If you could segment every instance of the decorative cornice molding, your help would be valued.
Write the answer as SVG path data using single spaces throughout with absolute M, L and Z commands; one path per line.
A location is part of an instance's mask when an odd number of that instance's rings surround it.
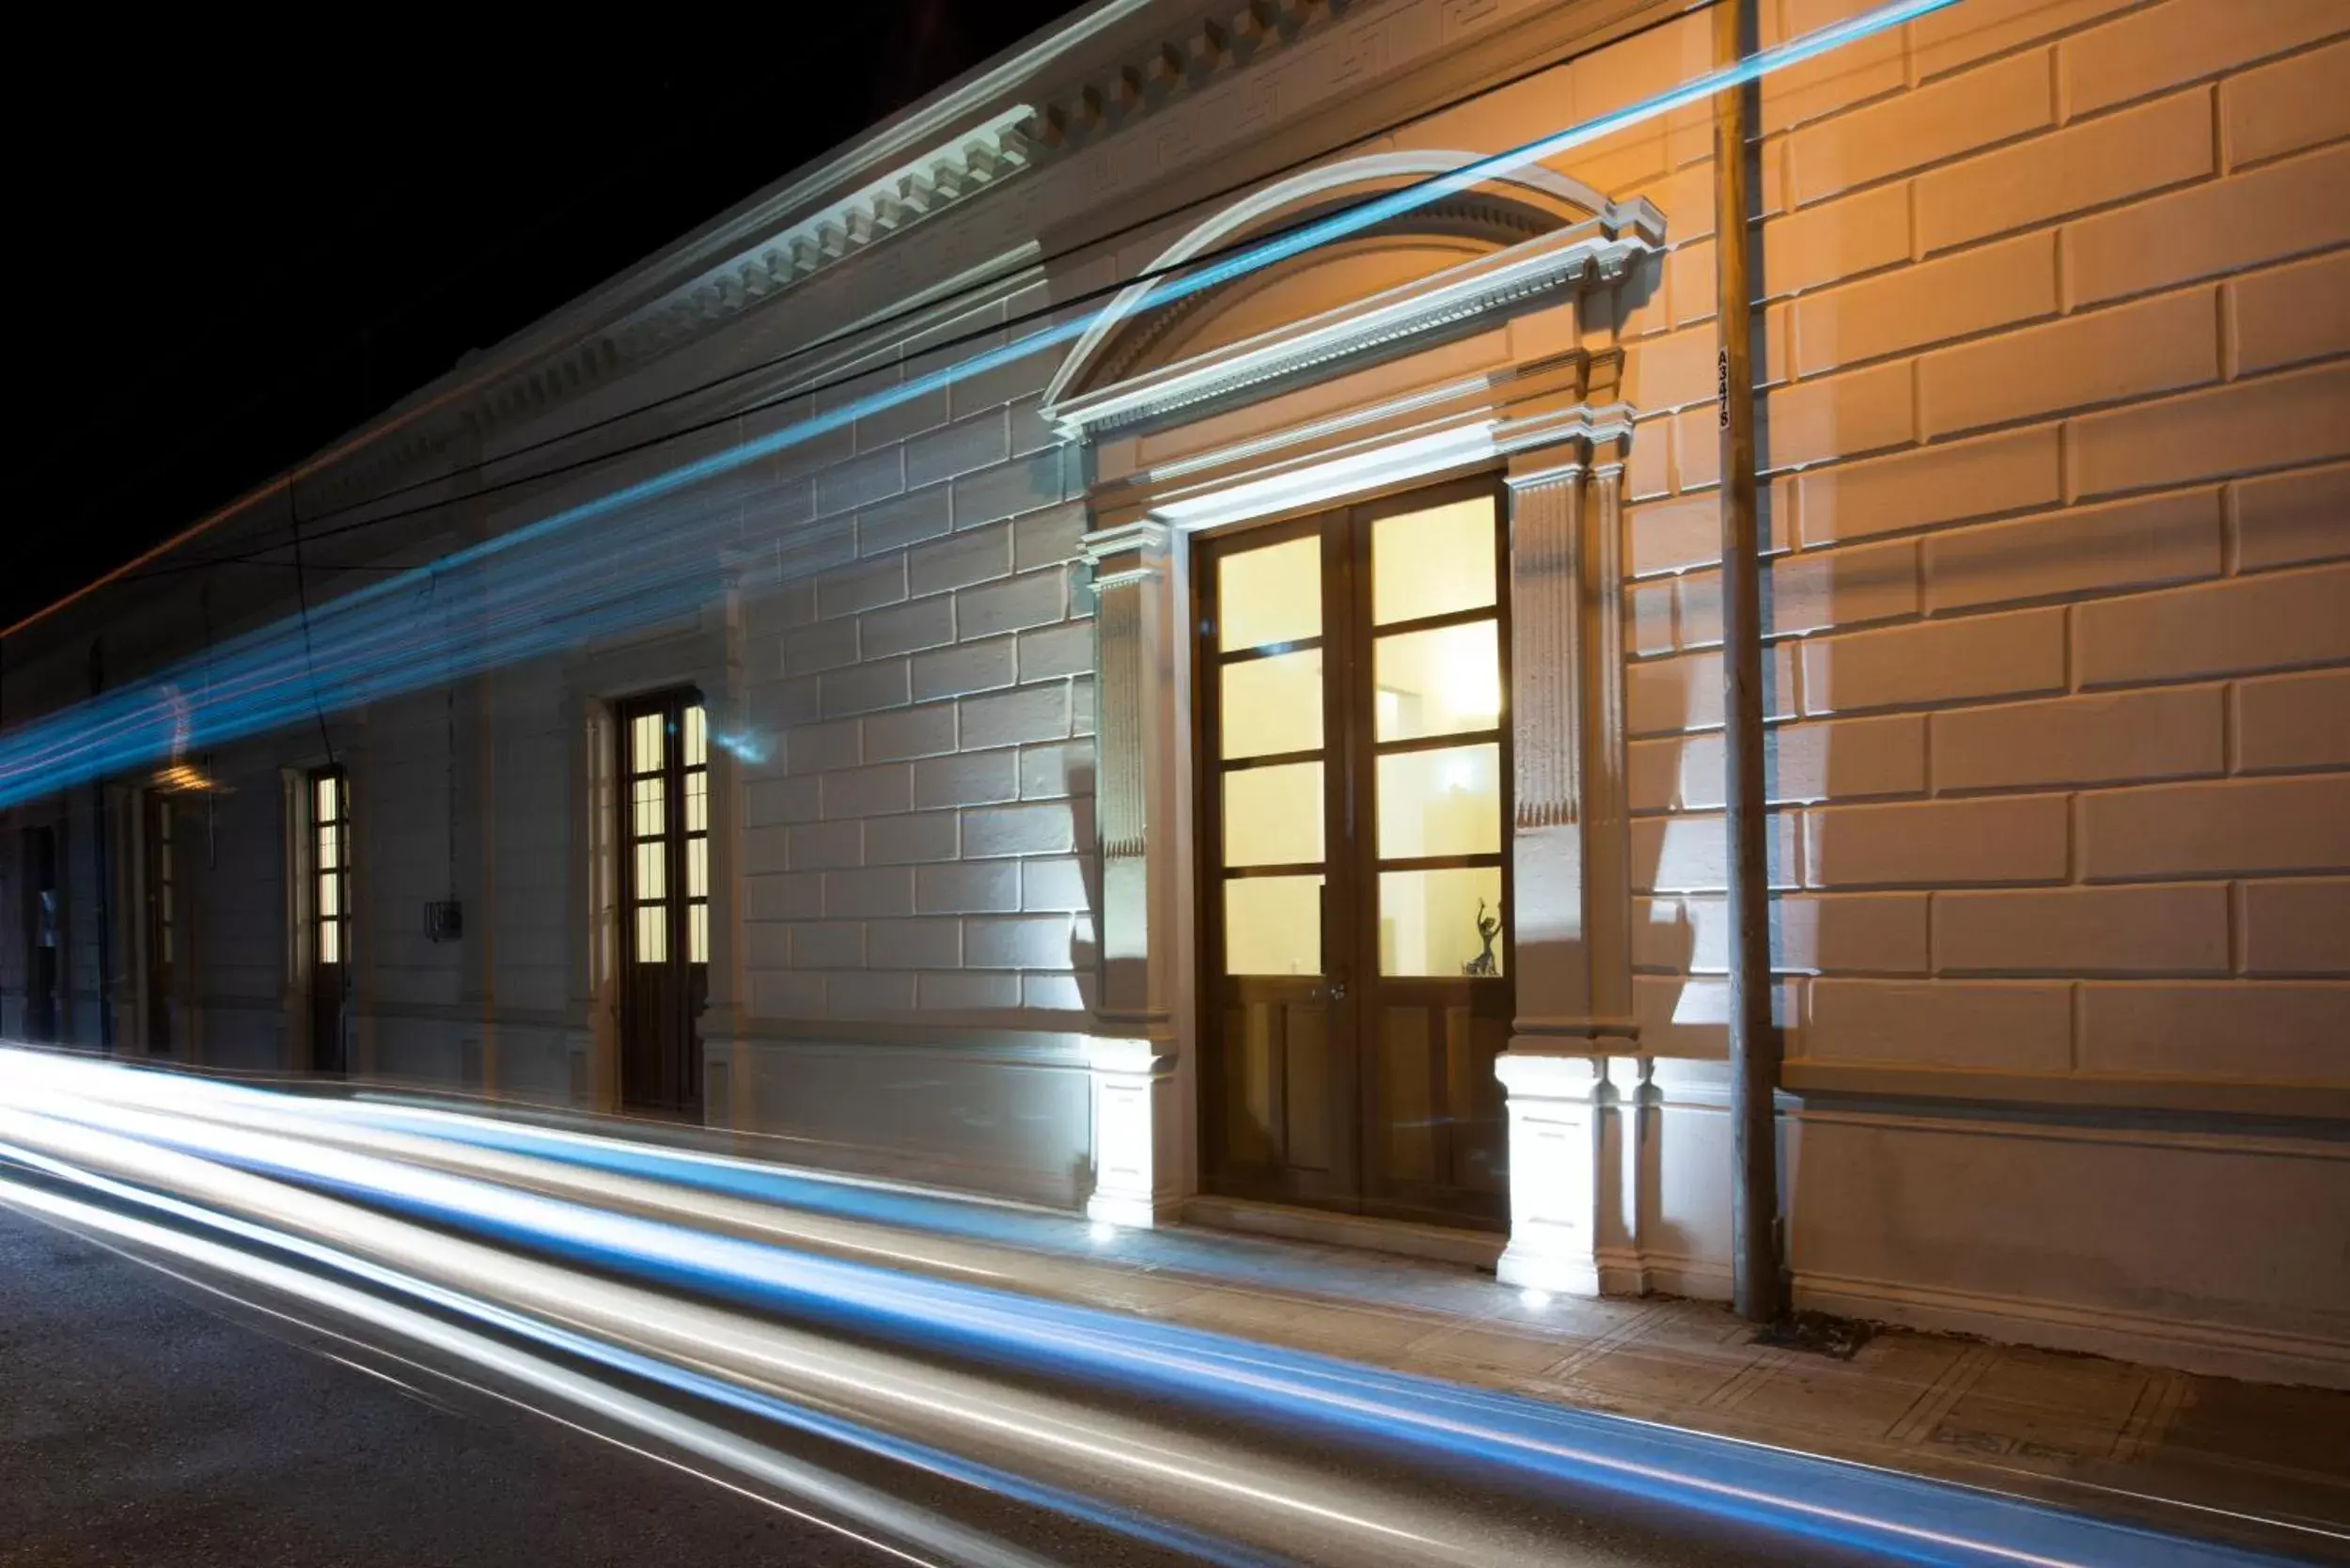
M 847 195 L 794 220 L 755 245 L 668 291 L 616 323 L 603 335 L 626 357 L 692 336 L 805 278 L 990 188 L 1031 165 L 1033 149 L 1028 131 L 1036 112 L 1027 104 L 1013 105 Z
M 1048 411 L 1076 400 L 1092 389 L 1081 387 L 1081 378 L 1097 377 L 1102 351 L 1128 321 L 1146 311 L 1164 290 L 1163 274 L 1196 257 L 1234 244 L 1248 232 L 1295 216 L 1302 210 L 1342 192 L 1361 193 L 1448 175 L 1477 161 L 1479 155 L 1464 149 L 1413 149 L 1367 154 L 1315 165 L 1261 187 L 1214 212 L 1152 259 L 1142 281 L 1129 285 L 1104 306 L 1068 354 L 1044 392 Z M 1496 177 L 1480 188 L 1507 190 L 1550 206 L 1559 227 L 1607 209 L 1607 199 L 1590 186 L 1537 165 Z
M 1096 589 L 1152 575 L 1166 548 L 1168 530 L 1157 522 L 1146 520 L 1126 523 L 1088 533 L 1078 541 L 1082 557 L 1092 569 Z
M 1644 200 L 1608 205 L 1598 216 L 1554 232 L 1125 381 L 1048 405 L 1046 413 L 1065 438 L 1089 438 L 1516 306 L 1530 298 L 1564 288 L 1615 282 L 1633 260 L 1662 246 L 1663 216 Z
M 1246 0 L 1237 15 L 1220 10 L 1147 46 L 1130 47 L 1105 73 L 1099 69 L 1100 39 L 1152 13 L 1162 0 L 1107 0 L 995 65 L 885 123 L 858 142 L 718 219 L 602 290 L 525 330 L 494 353 L 514 360 L 450 414 L 400 429 L 313 486 L 321 500 L 346 501 L 443 454 L 457 434 L 479 434 L 536 417 L 714 331 L 803 281 L 1029 169 L 1063 162 L 1255 63 L 1329 30 L 1358 0 Z M 1076 86 L 1045 84 L 1048 71 L 1090 49 L 1097 60 Z M 1041 86 L 1032 100 L 988 111 L 988 103 Z M 828 194 L 861 177 L 865 182 L 844 196 Z
M 1255 60 L 1338 20 L 1355 6 L 1355 0 L 1245 0 L 1236 9 L 1197 19 L 1194 24 L 1050 101 L 1039 116 L 1040 139 L 1056 149 L 1078 148 L 1116 131 L 1174 100 L 1199 90 Z

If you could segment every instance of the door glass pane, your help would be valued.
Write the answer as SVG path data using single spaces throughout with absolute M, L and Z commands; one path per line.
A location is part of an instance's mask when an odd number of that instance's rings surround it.
M 708 963 L 708 908 L 706 904 L 697 903 L 689 907 L 689 948 L 688 962 L 695 964 Z
M 1384 755 L 1377 759 L 1379 855 L 1384 859 L 1493 854 L 1501 848 L 1498 745 L 1486 744 Z
M 314 779 L 315 821 L 322 823 L 336 820 L 338 816 L 337 781 L 331 775 Z
M 1382 625 L 1496 604 L 1496 576 L 1494 503 L 1491 496 L 1480 496 L 1422 510 L 1379 518 L 1373 525 L 1373 619 Z
M 665 728 L 663 715 L 658 713 L 639 714 L 633 719 L 631 732 L 631 772 L 642 773 L 653 771 L 663 766 L 665 758 Z
M 640 839 L 658 837 L 664 830 L 665 800 L 665 780 L 659 776 L 633 780 L 632 787 L 634 836 Z
M 330 870 L 341 865 L 340 851 L 341 847 L 340 829 L 336 824 L 322 825 L 317 831 L 317 846 L 318 867 L 322 870 Z
M 682 764 L 689 768 L 704 766 L 707 762 L 707 737 L 705 709 L 697 704 L 684 709 L 684 723 Z
M 1482 621 L 1379 637 L 1375 646 L 1377 740 L 1385 742 L 1496 728 L 1501 705 L 1496 622 Z
M 1319 649 L 1226 665 L 1221 669 L 1221 755 L 1227 759 L 1319 749 L 1323 744 L 1323 654 Z
M 707 897 L 708 841 L 704 839 L 693 839 L 687 842 L 688 897 L 697 899 Z
M 1223 777 L 1223 864 L 1235 867 L 1323 861 L 1324 826 L 1324 763 L 1315 761 L 1229 771 Z
M 684 779 L 685 828 L 690 834 L 707 831 L 707 794 L 708 774 L 699 771 L 687 774 Z
M 1221 651 L 1233 651 L 1315 636 L 1321 633 L 1321 540 L 1311 535 L 1275 545 L 1220 557 L 1217 569 L 1218 646 Z
M 666 844 L 658 839 L 638 844 L 635 849 L 635 892 L 640 899 L 658 899 L 666 896 Z
M 342 958 L 340 944 L 340 921 L 328 920 L 321 923 L 319 930 L 319 948 L 318 960 L 321 964 L 331 964 L 341 963 Z
M 1225 917 L 1226 973 L 1236 975 L 1317 975 L 1321 968 L 1321 875 L 1230 878 L 1225 881 Z
M 666 962 L 666 906 L 656 904 L 639 904 L 635 911 L 635 958 L 639 963 L 653 964 Z
M 1499 867 L 1381 872 L 1379 945 L 1383 976 L 1456 976 L 1484 973 L 1500 974 L 1506 933 L 1499 930 L 1502 872 Z M 1487 949 L 1480 918 L 1493 928 L 1491 970 L 1482 966 L 1481 956 Z

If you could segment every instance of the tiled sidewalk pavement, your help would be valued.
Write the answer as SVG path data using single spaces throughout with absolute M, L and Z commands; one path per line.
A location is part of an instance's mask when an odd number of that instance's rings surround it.
M 2092 1357 L 1880 1327 L 1846 1360 L 1756 1343 L 1752 1328 L 1717 1305 L 1663 1297 L 1534 1301 L 1473 1271 L 1318 1246 L 1186 1228 L 1104 1235 L 1065 1215 L 1023 1210 L 1026 1246 L 923 1237 L 924 1254 L 998 1274 L 990 1284 L 1294 1346 L 1388 1368 L 2006 1491 L 2182 1532 L 2210 1534 L 2311 1559 L 2350 1560 L 2350 1393 L 2257 1385 Z
M 1660 1298 L 1528 1301 L 1487 1278 L 1436 1265 L 1190 1230 L 1119 1236 L 1089 1262 L 988 1248 L 990 1262 L 1032 1291 L 1582 1407 L 2041 1497 L 2059 1503 L 2182 1529 L 2202 1509 L 2246 1513 L 2313 1530 L 2250 1529 L 2248 1540 L 2298 1554 L 2350 1559 L 2350 1393 L 2264 1386 L 2072 1355 L 1880 1327 L 1848 1360 L 1758 1344 L 1750 1327 L 1716 1304 Z M 1205 1283 L 1202 1251 L 1272 1264 L 1282 1284 Z M 2186 1511 L 2132 1500 L 2165 1498 Z

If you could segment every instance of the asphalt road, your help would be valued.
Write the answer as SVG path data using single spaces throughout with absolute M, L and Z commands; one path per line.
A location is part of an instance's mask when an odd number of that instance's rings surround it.
M 612 1442 L 469 1367 L 432 1365 L 411 1346 L 233 1280 L 215 1278 L 0 1206 L 0 1566 L 55 1568 L 159 1564 L 227 1568 L 277 1564 L 369 1568 L 533 1564 L 869 1564 L 954 1560 L 875 1537 L 852 1518 L 833 1529 L 808 1519 L 805 1497 L 762 1500 L 758 1487 L 686 1468 L 623 1432 Z M 800 1444 L 802 1456 L 1048 1561 L 1090 1565 L 1178 1563 L 1191 1559 L 821 1445 Z M 1559 1534 L 1559 1561 L 1721 1566 L 1784 1560 L 1594 1521 Z M 1457 1499 L 1458 1481 L 1433 1475 L 1387 1483 Z
M 941 1250 L 921 1234 L 767 1202 L 765 1168 L 685 1162 L 632 1143 L 550 1137 L 497 1123 L 313 1102 L 0 1053 L 0 1564 L 529 1564 L 952 1563 L 992 1568 L 1331 1565 L 1335 1568 L 1715 1568 L 1857 1561 L 2208 1563 L 2210 1550 L 1978 1493 L 1443 1384 L 1011 1290 L 985 1249 Z
M 506 1568 L 517 1564 L 868 1564 L 889 1560 L 874 1549 L 589 1435 L 207 1294 L 86 1239 L 0 1207 L 0 1563 L 55 1568 L 163 1564 L 254 1568 L 258 1564 Z

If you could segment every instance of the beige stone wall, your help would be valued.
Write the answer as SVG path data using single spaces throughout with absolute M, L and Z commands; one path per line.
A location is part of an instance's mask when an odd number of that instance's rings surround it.
M 809 519 L 791 548 L 822 547 L 835 563 L 748 603 L 743 653 L 750 723 L 780 743 L 740 772 L 740 941 L 744 1012 L 762 1020 L 964 1016 L 1065 1027 L 1083 1012 L 1077 976 L 1089 969 L 1090 905 L 1079 853 L 1091 847 L 1092 603 L 1075 558 L 1086 523 L 1074 452 L 1053 441 L 1035 409 L 1053 360 L 1041 354 L 878 415 L 783 463 L 774 481 Z M 894 380 L 895 369 L 843 387 L 847 399 Z
M 2326 0 L 2164 0 L 2163 4 L 1972 0 L 1765 85 L 1757 290 L 1764 425 L 1775 918 L 1791 1059 L 2006 1074 L 2350 1087 L 2350 11 Z M 1710 150 L 1695 130 L 1649 135 L 1571 166 L 1586 178 L 1643 157 L 1676 245 L 1653 291 L 1621 322 L 1640 423 L 1630 470 L 1628 698 L 1642 1040 L 1664 1054 L 1717 1055 L 1723 952 L 1718 578 Z M 1768 41 L 1862 7 L 1762 0 Z

